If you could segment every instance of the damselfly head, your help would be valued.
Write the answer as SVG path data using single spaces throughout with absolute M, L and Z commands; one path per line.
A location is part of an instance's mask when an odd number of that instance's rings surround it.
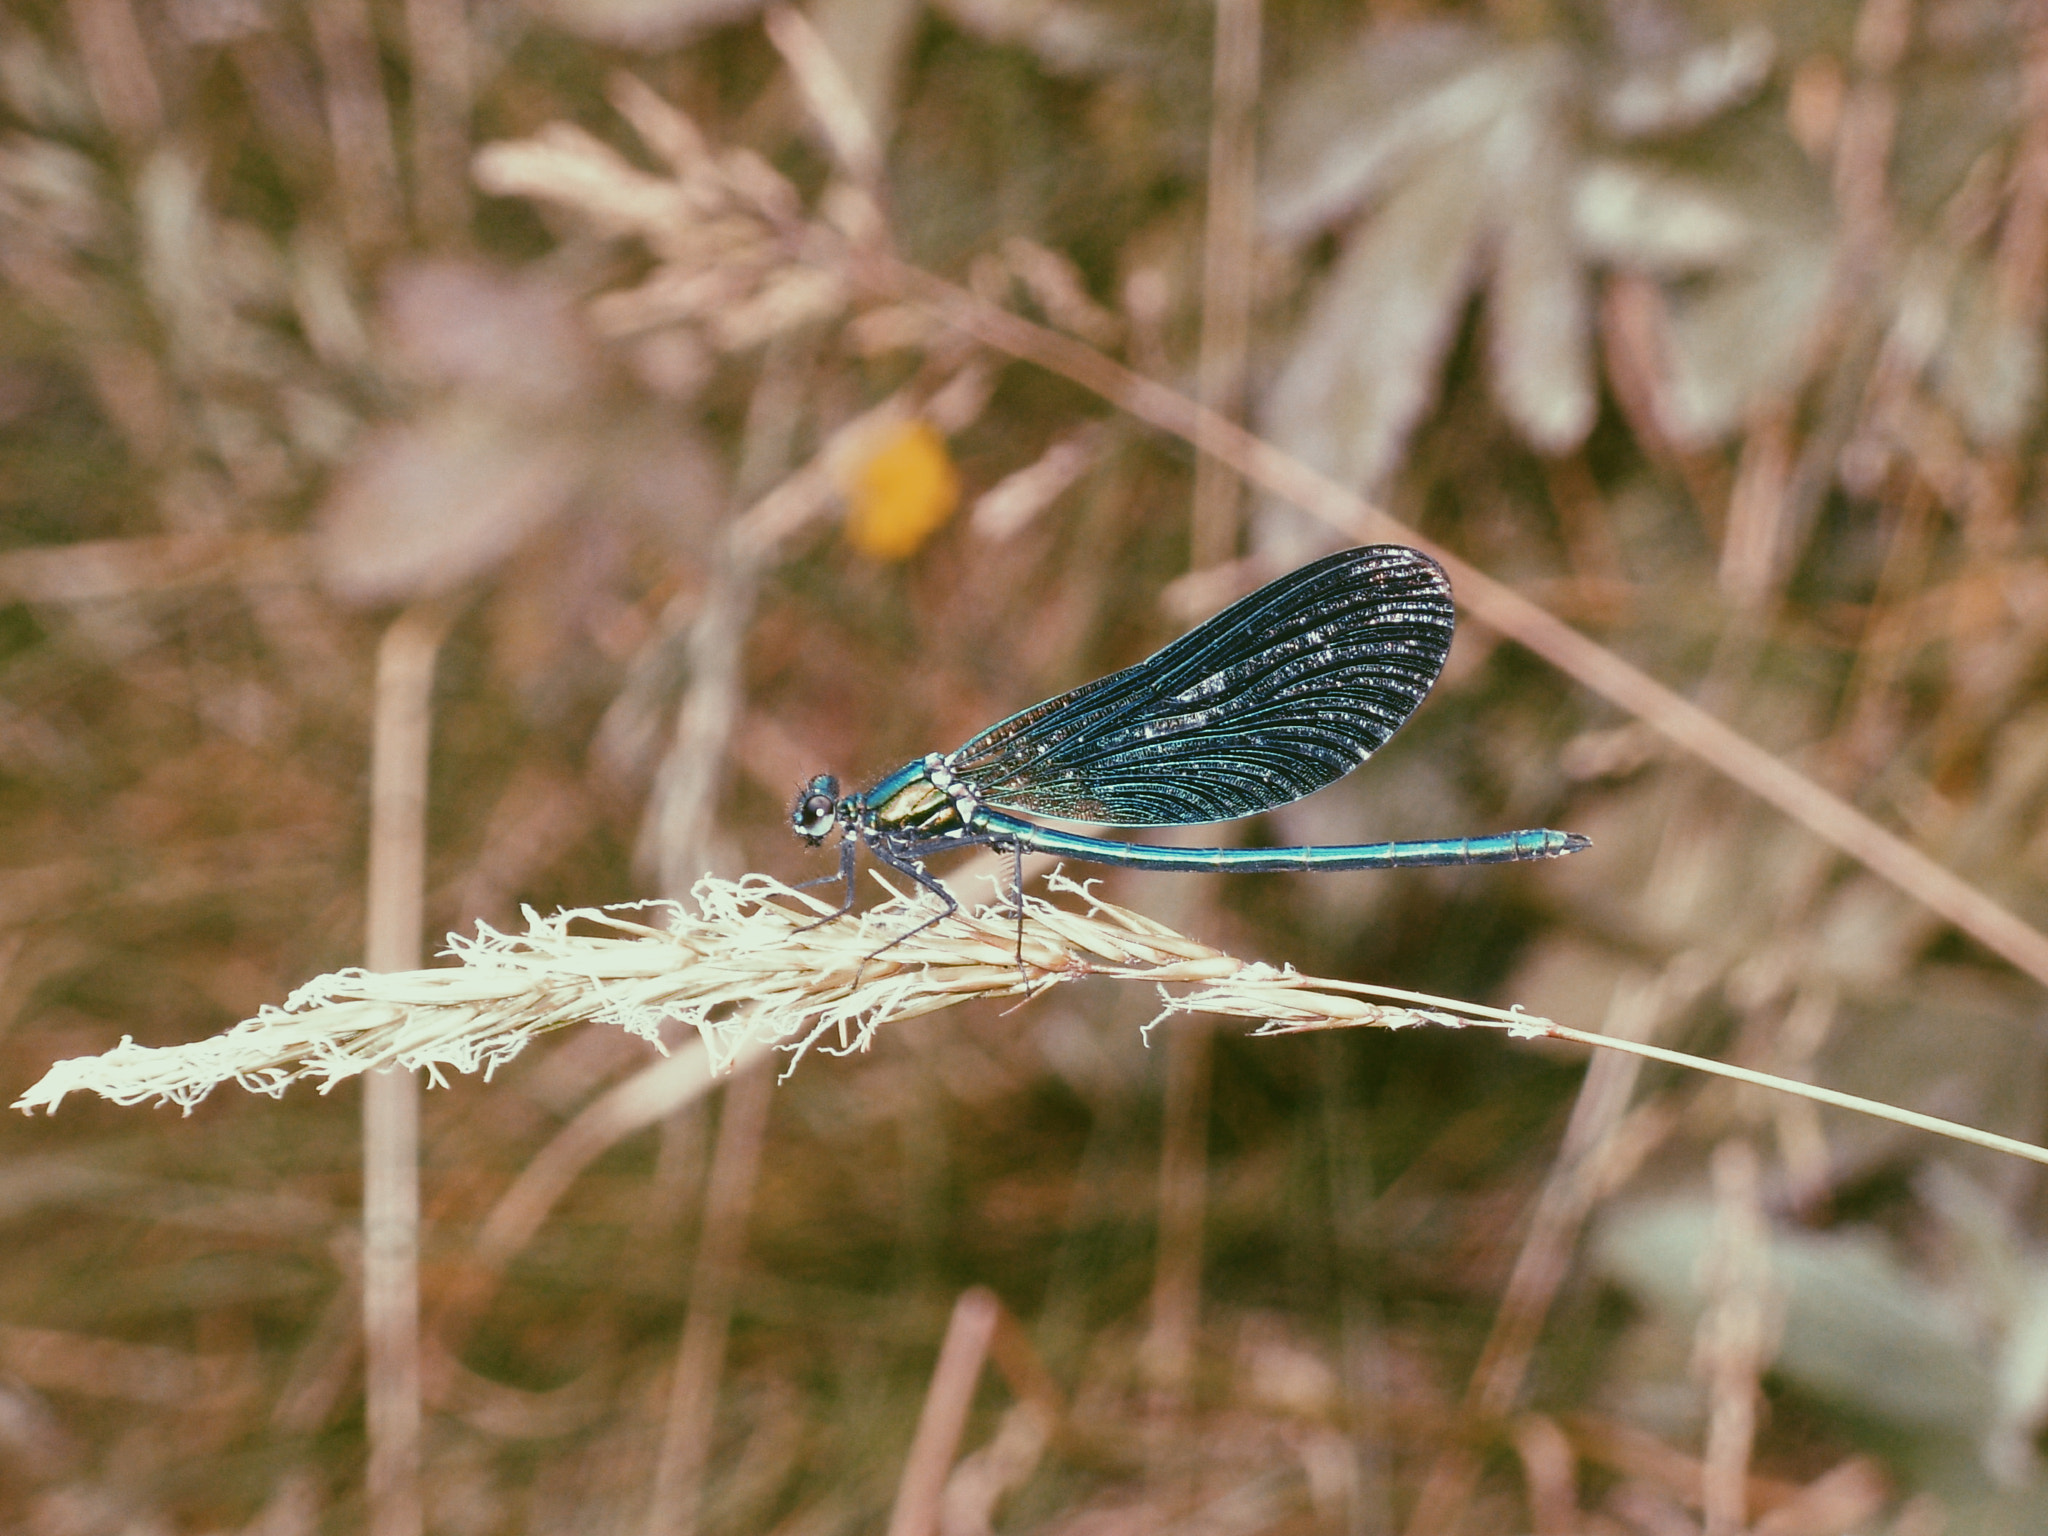
M 791 823 L 794 830 L 812 846 L 819 845 L 835 824 L 839 800 L 839 784 L 832 775 L 817 775 L 801 789 L 791 813 Z

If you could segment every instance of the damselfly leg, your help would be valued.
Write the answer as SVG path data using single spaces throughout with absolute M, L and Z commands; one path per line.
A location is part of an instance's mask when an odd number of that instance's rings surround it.
M 798 883 L 790 889 L 803 890 L 837 882 L 843 886 L 843 901 L 836 911 L 798 930 L 806 932 L 836 920 L 852 910 L 857 897 L 856 880 L 857 847 L 854 840 L 849 837 L 842 842 L 840 852 L 840 867 L 836 872 Z

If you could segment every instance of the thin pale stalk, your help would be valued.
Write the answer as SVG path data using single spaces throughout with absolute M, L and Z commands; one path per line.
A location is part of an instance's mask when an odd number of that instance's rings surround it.
M 1732 1136 L 1715 1149 L 1711 1165 L 1717 1208 L 1716 1235 L 1707 1261 L 1710 1304 L 1699 1321 L 1696 1346 L 1701 1368 L 1708 1379 L 1708 1424 L 1703 1457 L 1703 1536 L 1739 1536 L 1749 1525 L 1748 1486 L 1761 1375 L 1775 1352 L 1768 1227 L 1761 1207 L 1759 1158 L 1748 1141 Z
M 1212 75 L 1212 110 L 1204 241 L 1202 331 L 1197 366 L 1197 394 L 1202 406 L 1233 420 L 1241 413 L 1251 312 L 1256 154 L 1253 116 L 1260 87 L 1261 0 L 1217 0 Z M 1233 467 L 1203 453 L 1197 457 L 1191 526 L 1191 566 L 1198 570 L 1229 560 L 1236 553 L 1241 482 Z
M 1562 1143 L 1541 1187 L 1493 1322 L 1467 1387 L 1464 1410 L 1473 1429 L 1496 1424 L 1513 1410 L 1546 1319 L 1596 1195 L 1600 1156 L 1622 1124 L 1641 1069 L 1635 1058 L 1596 1056 L 1585 1073 Z M 1438 1451 L 1405 1529 L 1408 1536 L 1443 1536 L 1457 1529 L 1477 1487 L 1483 1466 L 1477 1445 L 1463 1438 L 1450 1438 Z M 1650 1032 L 1665 1009 L 1666 986 L 1638 977 L 1618 986 L 1605 1023 L 1628 1035 Z
M 418 1300 L 418 1087 L 410 1071 L 388 1070 L 368 1075 L 364 1089 L 363 1301 L 369 1521 L 371 1536 L 416 1536 L 422 1528 L 420 1477 L 421 1383 Z M 426 602 L 407 610 L 388 627 L 378 650 L 373 737 L 366 960 L 374 970 L 407 971 L 420 966 L 425 868 L 426 797 L 434 663 L 455 611 L 446 603 Z
M 979 1286 L 964 1291 L 956 1301 L 918 1420 L 887 1529 L 887 1536 L 937 1536 L 946 1477 L 957 1455 L 982 1369 L 996 1336 L 1003 1309 L 994 1292 Z
M 2019 1140 L 1838 1091 L 1642 1043 L 1615 1039 L 1552 1024 L 1543 1031 L 1550 1037 L 1630 1053 L 1839 1108 L 1980 1147 L 2048 1165 L 2048 1150 Z
M 715 564 L 701 607 L 691 623 L 686 642 L 689 677 L 677 715 L 674 737 L 659 774 L 648 827 L 653 845 L 647 861 L 655 866 L 660 888 L 667 892 L 685 891 L 712 862 L 711 844 L 730 741 L 742 709 L 740 674 L 743 648 L 752 618 L 757 581 L 754 570 L 723 558 Z
M 1327 1196 L 1330 1207 L 1340 1340 L 1339 1360 L 1345 1419 L 1352 1431 L 1347 1453 L 1355 1474 L 1356 1495 L 1348 1501 L 1341 1528 L 1343 1536 L 1362 1536 L 1394 1529 L 1387 1428 L 1386 1342 L 1378 1281 L 1381 1246 L 1370 1136 L 1372 1110 L 1354 1094 L 1338 1040 L 1325 1036 L 1318 1060 Z
M 671 745 L 660 770 L 649 823 L 659 887 L 667 895 L 683 894 L 713 862 L 713 833 L 732 737 L 743 710 L 741 671 L 745 641 L 751 628 L 761 570 L 778 547 L 779 537 L 762 538 L 762 499 L 729 522 L 710 566 L 705 590 L 685 640 L 687 678 Z M 807 518 L 830 506 L 829 454 L 821 455 L 817 473 L 787 475 L 791 432 L 801 413 L 806 356 L 779 342 L 771 346 L 748 411 L 739 490 L 745 498 L 778 481 L 802 487 L 797 498 Z
M 524 1165 L 478 1226 L 467 1265 L 457 1279 L 443 1285 L 435 1325 L 439 1337 L 452 1347 L 489 1303 L 508 1265 L 533 1239 L 584 1170 L 624 1139 L 663 1120 L 711 1091 L 718 1083 L 702 1041 L 690 1041 L 619 1083 L 588 1104 Z M 738 1072 L 756 1059 L 766 1048 L 756 1043 L 735 1057 L 728 1070 Z
M 835 160 L 861 186 L 871 189 L 879 186 L 885 164 L 881 141 L 860 102 L 860 98 L 810 20 L 791 6 L 779 4 L 767 8 L 762 21 L 768 38 L 789 67 L 815 123 L 821 128 Z
M 406 0 L 404 9 L 411 77 L 411 150 L 416 220 L 423 233 L 432 243 L 448 245 L 463 239 L 469 225 L 468 128 L 471 105 L 470 33 L 463 0 Z
M 399 237 L 402 227 L 398 172 L 388 103 L 381 82 L 374 29 L 367 0 L 311 0 L 310 21 L 323 76 L 327 123 L 332 144 L 343 227 L 352 252 L 359 257 L 384 249 Z
M 530 1243 L 550 1212 L 585 1168 L 628 1136 L 655 1123 L 710 1091 L 717 1083 L 702 1043 L 692 1041 L 619 1083 L 580 1112 L 523 1167 L 480 1225 L 473 1250 L 478 1261 L 495 1274 Z M 734 1072 L 760 1052 L 758 1048 L 732 1063 Z
M 1519 1416 L 1511 1428 L 1510 1439 L 1522 1465 L 1534 1536 L 1577 1536 L 1585 1521 L 1578 1505 L 1576 1478 L 1576 1454 L 1569 1438 L 1553 1419 L 1537 1414 Z
M 1161 1120 L 1157 1234 L 1149 1321 L 1140 1356 L 1148 1393 L 1147 1452 L 1156 1496 L 1179 1503 L 1167 1490 L 1190 1471 L 1184 1417 L 1198 1353 L 1208 1192 L 1208 1153 L 1214 1030 L 1207 1020 L 1197 1020 L 1193 1029 L 1175 1029 L 1166 1042 Z M 1132 900 L 1172 929 L 1199 927 L 1204 913 L 1213 912 L 1220 890 L 1220 876 L 1139 873 L 1128 886 Z M 1168 832 L 1167 841 L 1192 839 L 1189 830 Z
M 1162 1432 L 1170 1436 L 1182 1409 L 1193 1370 L 1200 1316 L 1207 1187 L 1207 1150 L 1214 1029 L 1201 1020 L 1190 1028 L 1176 1030 L 1167 1042 L 1159 1189 L 1158 1248 L 1151 1301 L 1151 1318 L 1144 1348 L 1146 1373 L 1153 1395 L 1152 1414 Z
M 708 1177 L 704 1213 L 686 1318 L 675 1362 L 646 1528 L 648 1536 L 693 1536 L 698 1526 L 719 1382 L 722 1373 L 739 1266 L 758 1176 L 773 1079 L 763 1064 L 733 1077 L 727 1090 Z

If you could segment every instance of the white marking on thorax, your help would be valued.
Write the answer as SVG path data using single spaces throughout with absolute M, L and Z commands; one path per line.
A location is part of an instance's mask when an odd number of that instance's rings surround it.
M 929 753 L 924 760 L 923 765 L 927 777 L 932 784 L 948 796 L 960 821 L 962 833 L 972 826 L 980 808 L 978 801 L 971 791 L 953 773 L 948 759 L 936 753 Z

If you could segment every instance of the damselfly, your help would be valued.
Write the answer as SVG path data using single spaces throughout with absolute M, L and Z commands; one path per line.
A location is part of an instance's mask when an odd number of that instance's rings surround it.
M 795 831 L 814 847 L 838 830 L 844 901 L 836 917 L 852 909 L 858 847 L 938 896 L 945 906 L 932 923 L 959 909 L 953 896 L 923 865 L 934 854 L 982 845 L 1015 856 L 1019 873 L 1024 852 L 1151 870 L 1263 871 L 1376 869 L 1521 861 L 1561 856 L 1588 846 L 1583 835 L 1540 829 L 1455 839 L 1275 848 L 1183 848 L 1097 838 L 1041 824 L 1018 812 L 1118 827 L 1162 827 L 1228 821 L 1263 813 L 1332 783 L 1362 763 L 1410 717 L 1439 675 L 1450 647 L 1455 615 L 1448 578 L 1434 560 L 1408 547 L 1380 544 L 1335 553 L 1280 577 L 1205 621 L 1145 660 L 1012 715 L 948 754 L 932 753 L 898 768 L 863 793 L 841 795 L 836 777 L 819 774 L 800 790 L 790 818 Z

